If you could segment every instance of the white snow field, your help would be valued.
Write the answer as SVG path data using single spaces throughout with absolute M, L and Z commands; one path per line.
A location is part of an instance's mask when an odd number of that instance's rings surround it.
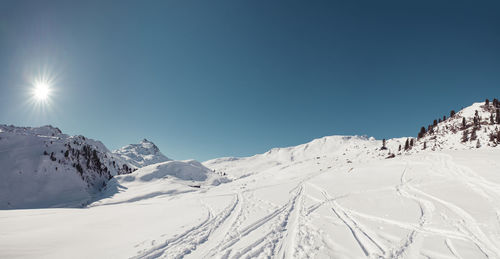
M 0 210 L 0 258 L 270 258 L 500 258 L 500 147 L 484 132 L 495 129 L 493 125 L 483 125 L 477 136 L 483 144 L 478 149 L 475 141 L 460 143 L 461 130 L 453 130 L 454 121 L 461 121 L 462 112 L 436 126 L 436 139 L 429 135 L 423 138 L 409 151 L 397 151 L 407 138 L 387 140 L 387 150 L 381 150 L 382 141 L 371 138 L 352 136 L 333 136 L 321 138 L 299 146 L 273 149 L 265 153 L 245 158 L 221 158 L 199 163 L 195 161 L 168 161 L 143 167 L 129 174 L 114 176 L 107 184 L 100 197 L 84 208 L 52 208 Z M 428 141 L 427 149 L 423 150 L 423 141 Z M 395 158 L 387 159 L 390 153 L 396 153 Z
M 149 179 L 151 168 L 147 167 L 130 174 L 117 177 L 120 192 L 81 209 L 37 209 L 0 211 L 0 258 L 32 257 L 41 258 L 176 258 L 180 257 L 199 258 L 277 257 L 298 258 L 361 258 L 366 257 L 399 258 L 500 258 L 500 150 L 492 148 L 450 151 L 429 151 L 387 159 L 371 158 L 355 159 L 361 155 L 352 151 L 352 146 L 363 145 L 376 148 L 381 142 L 356 138 L 338 147 L 332 145 L 331 152 L 305 153 L 288 160 L 280 150 L 248 159 L 208 161 L 206 165 L 234 176 L 233 181 L 216 186 L 209 184 L 196 188 L 188 186 L 192 183 L 172 176 Z

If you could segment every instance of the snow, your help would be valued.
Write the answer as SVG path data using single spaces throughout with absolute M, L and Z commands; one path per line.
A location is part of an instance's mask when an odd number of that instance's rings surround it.
M 45 258 L 200 258 L 266 258 L 270 257 L 303 258 L 500 258 L 500 148 L 478 132 L 478 137 L 485 141 L 482 147 L 460 142 L 461 130 L 452 130 L 451 126 L 460 125 L 463 116 L 469 119 L 482 104 L 475 104 L 437 126 L 437 134 L 430 134 L 417 141 L 414 147 L 407 151 L 398 151 L 407 138 L 387 139 L 387 150 L 381 150 L 382 141 L 360 136 L 332 136 L 321 138 L 299 146 L 273 149 L 265 153 L 245 158 L 220 158 L 201 163 L 194 161 L 167 161 L 143 167 L 130 174 L 113 176 L 99 198 L 84 209 L 54 208 L 0 211 L 0 258 L 40 257 Z M 493 130 L 494 125 L 481 125 L 481 129 Z M 397 154 L 393 159 L 387 159 L 389 154 Z M 424 141 L 429 146 L 423 150 Z
M 61 133 L 59 129 L 48 126 L 37 128 L 31 128 L 0 125 L 0 209 L 21 208 L 68 207 L 82 206 L 92 199 L 99 191 L 112 175 L 123 173 L 122 167 L 125 163 L 119 158 L 114 156 L 101 142 L 85 138 L 81 136 L 69 136 Z M 88 159 L 81 155 L 68 151 L 68 156 L 64 155 L 66 151 L 71 149 L 80 152 L 86 146 L 95 151 L 102 168 L 87 168 L 86 163 Z M 73 165 L 78 163 L 82 165 L 82 173 L 81 175 Z M 93 167 L 93 162 L 88 166 Z
M 133 165 L 138 168 L 158 163 L 167 161 L 171 161 L 171 159 L 162 154 L 157 146 L 152 142 L 144 139 L 138 144 L 131 144 L 123 147 L 117 150 L 113 151 L 113 153 L 121 157 L 128 163 Z

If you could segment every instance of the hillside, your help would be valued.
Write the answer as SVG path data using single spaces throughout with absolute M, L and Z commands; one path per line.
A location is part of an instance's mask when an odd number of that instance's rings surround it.
M 187 160 L 185 161 L 170 161 L 158 163 L 141 168 L 129 174 L 116 176 L 108 182 L 99 199 L 89 206 L 92 207 L 113 204 L 117 204 L 149 199 L 155 197 L 168 196 L 172 197 L 178 194 L 195 191 L 199 189 L 204 189 L 219 185 L 230 181 L 227 177 L 216 173 L 194 160 Z
M 132 173 L 131 167 L 119 157 L 114 155 L 100 142 L 80 136 L 69 136 L 62 133 L 59 129 L 49 126 L 35 128 L 0 125 L 0 209 L 19 208 L 34 208 L 60 206 L 82 206 L 88 202 L 106 186 L 107 181 L 116 175 Z
M 417 138 L 403 137 L 383 141 L 361 136 L 328 136 L 297 146 L 272 149 L 264 153 L 242 158 L 220 158 L 200 163 L 193 161 L 167 161 L 143 167 L 132 173 L 113 177 L 98 199 L 84 209 L 0 210 L 0 257 L 37 257 L 66 258 L 69 252 L 75 258 L 298 258 L 500 258 L 500 147 L 496 138 L 489 138 L 496 127 L 496 113 L 482 103 L 476 103 L 429 127 Z M 463 132 L 476 127 L 476 140 L 462 141 Z
M 500 104 L 495 98 L 493 102 L 479 102 L 467 107 L 456 113 L 452 111 L 451 116 L 444 120 L 435 120 L 434 123 L 421 130 L 421 137 L 418 142 L 418 149 L 423 149 L 425 142 L 427 148 L 434 150 L 442 150 L 471 149 L 483 147 L 496 147 L 500 142 Z
M 152 142 L 147 140 L 148 139 L 144 139 L 138 144 L 131 144 L 123 147 L 112 152 L 117 155 L 130 164 L 138 168 L 162 162 L 171 161 L 171 159 L 162 154 L 158 147 Z

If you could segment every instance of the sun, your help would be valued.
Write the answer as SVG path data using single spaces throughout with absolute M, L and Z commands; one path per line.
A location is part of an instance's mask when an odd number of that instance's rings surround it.
M 36 100 L 41 102 L 45 101 L 49 98 L 50 92 L 50 86 L 48 83 L 44 82 L 38 82 L 34 84 L 33 92 L 33 96 L 35 99 Z

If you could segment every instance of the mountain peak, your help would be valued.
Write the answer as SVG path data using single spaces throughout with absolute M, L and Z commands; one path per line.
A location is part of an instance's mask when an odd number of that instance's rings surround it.
M 18 127 L 11 125 L 0 125 L 0 149 L 4 152 L 0 157 L 0 166 L 2 171 L 0 175 L 0 209 L 15 208 L 28 208 L 58 206 L 81 206 L 91 200 L 93 195 L 100 192 L 110 179 L 115 175 L 132 173 L 132 169 L 119 157 L 114 155 L 99 141 L 80 136 L 71 136 L 64 134 L 57 128 L 51 126 L 33 127 Z
M 117 150 L 113 151 L 113 153 L 120 156 L 126 161 L 131 164 L 139 168 L 153 164 L 167 161 L 171 161 L 171 159 L 162 154 L 158 147 L 151 141 L 150 141 L 145 138 L 138 144 L 130 144 L 121 148 Z

